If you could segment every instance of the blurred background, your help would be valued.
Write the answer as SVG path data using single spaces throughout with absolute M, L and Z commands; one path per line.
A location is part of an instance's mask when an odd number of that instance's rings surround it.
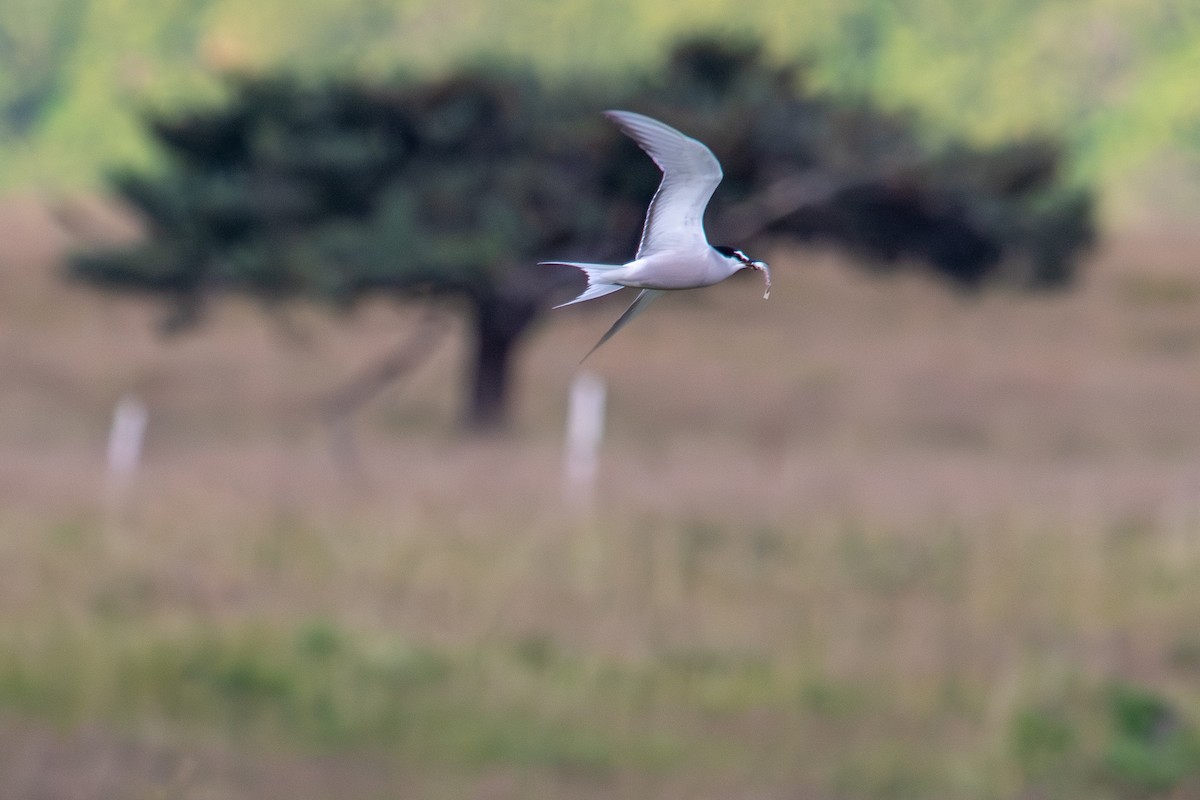
M 0 796 L 18 798 L 1105 798 L 1200 797 L 1200 213 L 1200 12 L 1193 2 L 880 0 L 492 3 L 475 0 L 4 0 L 0 17 Z M 535 265 L 550 258 L 621 262 L 633 253 L 658 171 L 599 114 L 613 106 L 652 114 L 709 143 L 726 169 L 706 220 L 711 237 L 771 263 L 776 287 L 765 303 L 756 274 L 664 299 L 588 360 L 583 388 L 603 391 L 602 434 L 564 463 L 569 399 L 583 356 L 631 296 L 550 311 L 580 290 L 580 276 Z

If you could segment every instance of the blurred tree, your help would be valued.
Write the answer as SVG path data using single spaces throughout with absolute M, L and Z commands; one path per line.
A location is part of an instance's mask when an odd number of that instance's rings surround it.
M 607 219 L 593 161 L 572 125 L 589 132 L 599 128 L 591 104 L 577 91 L 551 97 L 528 75 L 487 76 L 481 72 L 462 74 L 437 83 L 378 86 L 338 83 L 315 86 L 284 77 L 235 79 L 228 103 L 183 116 L 149 116 L 152 135 L 171 156 L 163 174 L 123 172 L 112 177 L 117 192 L 146 221 L 147 239 L 133 248 L 82 255 L 74 262 L 74 274 L 104 286 L 168 295 L 176 300 L 168 329 L 194 323 L 204 298 L 216 290 L 239 290 L 272 302 L 302 295 L 344 307 L 371 293 L 453 298 L 466 304 L 475 331 L 467 420 L 486 429 L 503 421 L 514 345 L 543 309 L 550 291 L 571 276 L 535 265 L 536 256 L 573 242 L 602 241 Z
M 1024 288 L 1053 288 L 1071 282 L 1080 252 L 1094 240 L 1093 203 L 1089 190 L 1066 184 L 1062 172 L 1066 153 L 1054 140 L 1036 137 L 985 150 L 958 143 L 933 152 L 907 117 L 808 91 L 801 67 L 770 68 L 753 42 L 715 44 L 699 39 L 677 47 L 661 80 L 648 84 L 635 94 L 636 107 L 673 121 L 708 144 L 721 160 L 726 174 L 717 199 L 733 205 L 717 211 L 710 223 L 712 241 L 737 241 L 763 233 L 832 241 L 867 257 L 864 263 L 876 270 L 923 262 L 961 288 L 977 288 L 989 282 L 1005 282 Z
M 474 331 L 466 420 L 477 428 L 494 428 L 504 420 L 514 348 L 555 296 L 569 297 L 579 279 L 573 271 L 536 267 L 537 259 L 623 260 L 634 252 L 645 208 L 660 178 L 652 162 L 597 114 L 605 107 L 631 107 L 665 119 L 708 143 L 725 165 L 726 179 L 709 223 L 713 241 L 739 241 L 762 234 L 834 239 L 891 266 L 920 259 L 964 287 L 1004 278 L 1028 286 L 1061 285 L 1072 277 L 1075 254 L 1092 236 L 1089 195 L 1062 187 L 1057 171 L 1062 155 L 1054 145 L 1028 141 L 985 153 L 961 147 L 940 155 L 927 154 L 906 119 L 807 92 L 800 67 L 778 68 L 765 63 L 756 44 L 695 40 L 678 47 L 661 75 L 624 89 L 580 84 L 547 88 L 526 72 L 469 71 L 433 82 L 307 84 L 288 77 L 234 78 L 227 103 L 181 115 L 148 115 L 148 128 L 170 159 L 159 175 L 125 171 L 112 177 L 116 192 L 144 218 L 148 236 L 134 248 L 87 253 L 74 260 L 73 274 L 95 284 L 174 297 L 171 328 L 195 321 L 203 298 L 216 290 L 238 290 L 271 301 L 304 296 L 347 307 L 366 295 L 385 294 L 453 298 L 467 307 Z

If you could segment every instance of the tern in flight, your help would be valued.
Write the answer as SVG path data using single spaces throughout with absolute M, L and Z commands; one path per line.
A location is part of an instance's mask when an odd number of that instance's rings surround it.
M 703 212 L 723 176 L 719 162 L 706 145 L 655 119 L 630 111 L 610 110 L 604 114 L 649 155 L 664 175 L 649 207 L 635 260 L 622 264 L 605 264 L 553 261 L 542 264 L 576 267 L 586 274 L 589 286 L 577 298 L 556 308 L 601 297 L 626 287 L 642 289 L 631 305 L 588 353 L 588 357 L 665 291 L 697 288 L 716 284 L 744 268 L 763 272 L 766 284 L 764 299 L 770 295 L 771 280 L 768 264 L 751 259 L 738 248 L 709 245 L 703 226 Z

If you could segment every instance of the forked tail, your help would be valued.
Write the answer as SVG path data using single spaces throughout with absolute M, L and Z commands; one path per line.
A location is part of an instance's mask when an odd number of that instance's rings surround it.
M 584 357 L 580 363 L 585 360 L 601 346 L 611 338 L 623 327 L 644 310 L 649 303 L 662 294 L 664 290 L 643 289 L 631 305 Z
M 558 308 L 593 299 L 615 292 L 625 287 L 620 284 L 610 282 L 606 279 L 609 272 L 619 269 L 624 265 L 616 264 L 602 264 L 578 262 L 550 261 L 538 263 L 541 265 L 576 267 L 584 272 L 588 281 L 588 288 L 573 300 L 554 307 Z

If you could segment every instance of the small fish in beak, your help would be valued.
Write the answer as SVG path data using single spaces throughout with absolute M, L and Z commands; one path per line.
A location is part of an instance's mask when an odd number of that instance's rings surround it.
M 765 262 L 759 261 L 754 261 L 749 264 L 750 268 L 760 271 L 764 274 L 765 284 L 765 289 L 763 299 L 768 299 L 770 294 L 772 282 L 769 266 Z

